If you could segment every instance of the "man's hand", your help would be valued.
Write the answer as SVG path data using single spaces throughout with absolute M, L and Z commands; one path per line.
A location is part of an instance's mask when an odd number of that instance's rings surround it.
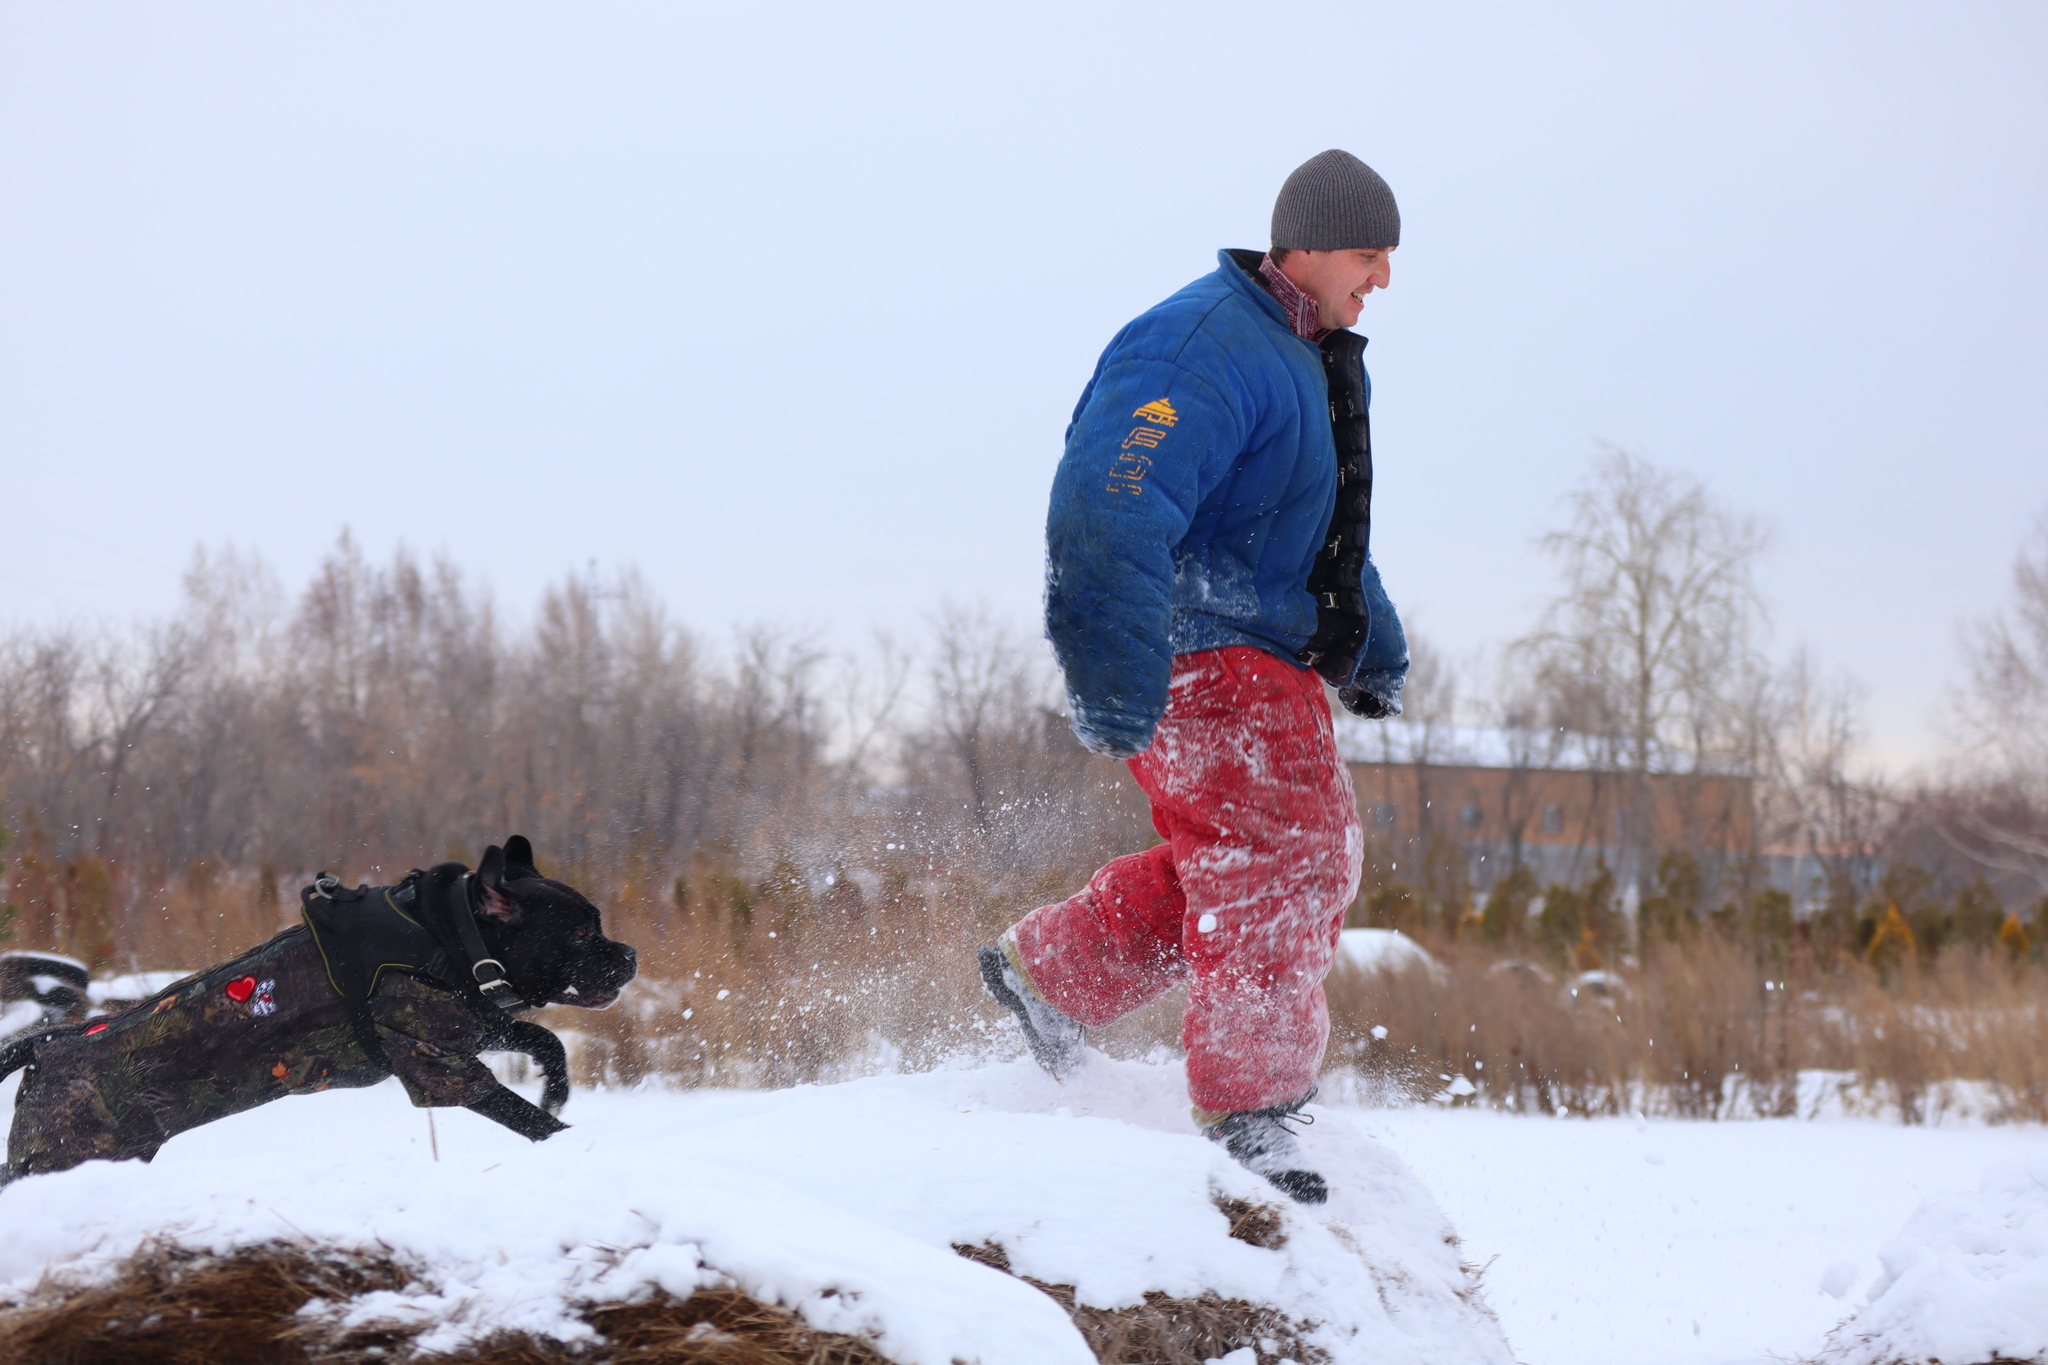
M 1130 759 L 1143 751 L 1143 748 L 1130 748 L 1110 740 L 1082 734 L 1077 733 L 1084 748 L 1092 753 L 1121 761 Z
M 1399 693 L 1405 680 L 1405 671 L 1377 670 L 1362 675 L 1338 691 L 1339 701 L 1350 714 L 1369 720 L 1382 720 L 1402 715 Z
M 1084 748 L 1093 753 L 1125 761 L 1150 747 L 1154 723 L 1137 721 L 1120 713 L 1076 707 L 1072 723 L 1075 734 Z

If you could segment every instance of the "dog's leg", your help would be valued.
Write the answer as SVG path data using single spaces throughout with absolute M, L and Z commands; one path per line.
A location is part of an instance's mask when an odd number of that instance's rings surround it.
M 570 1084 L 565 1049 L 559 1038 L 543 1026 L 524 1020 L 515 1020 L 508 1023 L 499 1042 L 504 1048 L 524 1053 L 542 1068 L 545 1082 L 540 1107 L 552 1116 L 559 1114 L 570 1094 Z
M 569 1127 L 542 1108 L 533 1104 L 509 1089 L 500 1086 L 483 1099 L 467 1105 L 470 1110 L 491 1119 L 520 1135 L 535 1141 L 542 1140 Z

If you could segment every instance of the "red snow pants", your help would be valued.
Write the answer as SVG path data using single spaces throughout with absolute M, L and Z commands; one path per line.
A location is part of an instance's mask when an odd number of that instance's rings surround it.
M 1294 1102 L 1311 1090 L 1330 1027 L 1323 987 L 1361 870 L 1362 834 L 1351 778 L 1336 749 L 1330 714 L 1319 675 L 1252 647 L 1233 647 L 1179 656 L 1173 664 L 1168 705 L 1150 747 L 1128 765 L 1151 802 L 1153 823 L 1165 843 L 1109 862 L 1075 897 L 1033 912 L 1008 931 L 1014 956 L 1041 997 L 1086 1027 L 1103 1027 L 1187 980 L 1190 990 L 1182 1029 L 1192 1103 L 1216 1114 Z

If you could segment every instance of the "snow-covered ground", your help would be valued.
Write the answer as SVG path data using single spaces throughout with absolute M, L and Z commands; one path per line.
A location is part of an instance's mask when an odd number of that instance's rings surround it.
M 1883 1272 L 1856 1313 L 1832 1333 L 1821 1358 L 1836 1365 L 1890 1365 L 1897 1360 L 1980 1361 L 2048 1361 L 2048 1159 L 2037 1154 L 2028 1160 L 1993 1166 L 1976 1189 L 1931 1199 L 1880 1252 Z
M 166 1229 L 199 1246 L 301 1234 L 342 1243 L 381 1240 L 439 1268 L 444 1295 L 383 1296 L 355 1311 L 571 1331 L 565 1299 L 625 1297 L 647 1284 L 685 1293 L 712 1267 L 836 1330 L 875 1328 L 898 1360 L 1087 1361 L 1085 1349 L 1052 1302 L 1020 1283 L 952 1255 L 951 1244 L 999 1243 L 1020 1273 L 1077 1286 L 1084 1303 L 1127 1305 L 1149 1290 L 1237 1295 L 1322 1321 L 1337 1361 L 1509 1361 L 1493 1326 L 1459 1297 L 1458 1258 L 1485 1265 L 1486 1296 L 1524 1365 L 1647 1365 L 1799 1359 L 1886 1360 L 1885 1348 L 2020 1342 L 2048 1300 L 2048 1135 L 2030 1128 L 1910 1128 L 1859 1120 L 1704 1123 L 1536 1118 L 1440 1109 L 1325 1109 L 1304 1138 L 1338 1191 L 1326 1211 L 1288 1209 L 1286 1246 L 1273 1252 L 1228 1239 L 1216 1195 L 1284 1203 L 1192 1133 L 1177 1066 L 1105 1061 L 1063 1089 L 1022 1061 L 780 1092 L 580 1093 L 566 1113 L 575 1130 L 535 1147 L 466 1112 L 440 1113 L 433 1131 L 393 1086 L 285 1101 L 174 1140 L 151 1167 L 96 1165 L 0 1191 L 0 1282 L 22 1289 L 50 1266 L 89 1265 Z M 1990 1342 L 1979 1326 L 2002 1319 L 2012 1330 Z
M 1892 1344 L 1911 1345 L 1901 1313 L 1946 1324 L 1953 1342 L 1977 1295 L 1952 1255 L 1933 1254 L 1918 1284 L 1880 1286 L 1880 1250 L 1895 1258 L 1952 1228 L 1949 1222 L 1897 1241 L 1923 1201 L 1938 1198 L 1967 1222 L 1982 1205 L 1972 1194 L 1987 1170 L 2026 1185 L 2010 1168 L 2031 1165 L 2038 1208 L 2032 1232 L 2037 1286 L 2048 1266 L 2048 1134 L 2034 1127 L 1907 1128 L 1872 1120 L 1702 1122 L 1556 1119 L 1424 1108 L 1345 1112 L 1345 1119 L 1399 1154 L 1430 1190 L 1462 1236 L 1467 1257 L 1484 1265 L 1487 1297 L 1524 1365 L 1669 1365 L 1799 1359 L 1819 1355 L 1829 1332 L 1879 1286 L 1901 1297 L 1862 1315 L 1867 1324 L 1881 1319 Z M 2034 1329 L 2048 1331 L 2048 1291 L 2034 1299 Z M 2024 1229 L 2004 1256 L 2024 1258 Z M 1863 1352 L 1843 1357 L 1860 1363 L 1894 1358 Z M 1942 1355 L 1958 1365 L 1981 1357 Z M 1980 1247 L 1994 1239 L 1979 1225 Z
M 433 1130 L 393 1086 L 288 1099 L 173 1139 L 152 1165 L 96 1163 L 0 1190 L 0 1284 L 25 1290 L 49 1267 L 92 1269 L 162 1232 L 207 1249 L 295 1235 L 338 1245 L 385 1246 L 432 1269 L 439 1286 L 366 1296 L 349 1313 L 440 1323 L 423 1345 L 502 1325 L 569 1336 L 588 1331 L 566 1311 L 571 1301 L 624 1301 L 654 1285 L 684 1295 L 715 1271 L 833 1331 L 877 1331 L 882 1350 L 905 1365 L 1086 1365 L 1093 1356 L 1054 1301 L 1018 1280 L 955 1255 L 952 1246 L 999 1245 L 1018 1274 L 1074 1286 L 1080 1302 L 1105 1309 L 1141 1304 L 1147 1291 L 1240 1298 L 1322 1326 L 1310 1338 L 1341 1365 L 1511 1365 L 1496 1323 L 1473 1303 L 1449 1225 L 1403 1164 L 1348 1123 L 1317 1124 L 1305 1142 L 1335 1191 L 1322 1209 L 1297 1208 L 1195 1133 L 1179 1065 L 1098 1060 L 1084 1075 L 1061 1087 L 1026 1060 L 775 1092 L 593 1093 L 571 1101 L 572 1130 L 536 1146 L 462 1110 L 439 1113 Z M 1284 1244 L 1270 1248 L 1232 1239 L 1219 1198 L 1282 1207 Z

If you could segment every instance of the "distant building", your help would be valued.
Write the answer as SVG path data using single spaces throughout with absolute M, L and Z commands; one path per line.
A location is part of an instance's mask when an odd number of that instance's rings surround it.
M 1583 884 L 1602 862 L 1615 873 L 1629 902 L 1637 871 L 1634 849 L 1688 850 L 1710 877 L 1730 862 L 1756 855 L 1770 879 L 1807 909 L 1817 893 L 1819 864 L 1793 851 L 1760 847 L 1756 836 L 1756 778 L 1750 774 L 1683 772 L 1679 755 L 1660 750 L 1643 782 L 1647 785 L 1647 837 L 1630 837 L 1635 777 L 1599 739 L 1555 732 L 1422 725 L 1413 723 L 1367 724 L 1345 718 L 1338 721 L 1338 745 L 1352 773 L 1367 839 L 1396 855 L 1420 856 L 1445 840 L 1464 847 L 1470 884 L 1478 897 L 1517 864 L 1527 866 L 1541 883 Z

